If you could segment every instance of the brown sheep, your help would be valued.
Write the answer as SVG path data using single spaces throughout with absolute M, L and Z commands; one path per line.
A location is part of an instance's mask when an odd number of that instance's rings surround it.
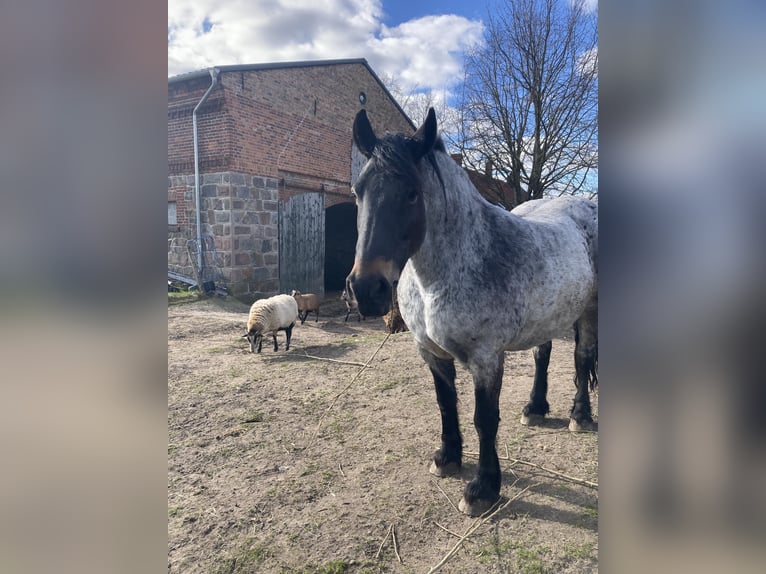
M 317 295 L 309 293 L 302 295 L 298 290 L 293 290 L 291 294 L 297 303 L 299 312 L 299 318 L 302 325 L 308 317 L 309 312 L 314 311 L 315 313 L 315 322 L 317 322 L 320 305 L 319 299 Z
M 353 296 L 353 293 L 349 294 L 349 290 L 344 289 L 341 296 L 341 300 L 345 302 L 347 309 L 347 313 L 344 322 L 347 322 L 349 316 L 352 311 L 356 312 L 358 316 L 358 322 L 364 318 L 359 311 L 357 302 Z

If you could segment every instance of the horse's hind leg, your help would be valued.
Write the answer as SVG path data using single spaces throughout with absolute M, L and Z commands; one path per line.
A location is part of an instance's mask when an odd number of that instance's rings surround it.
M 589 387 L 596 387 L 597 381 L 598 344 L 597 319 L 597 308 L 594 307 L 586 311 L 580 319 L 574 324 L 575 344 L 575 367 L 576 371 L 575 382 L 577 388 L 573 406 L 570 416 L 569 431 L 576 431 L 595 430 L 595 425 L 592 418 L 589 394 Z
M 502 382 L 504 356 L 502 352 L 494 365 L 471 365 L 475 390 L 475 407 L 474 422 L 479 438 L 479 460 L 477 476 L 466 485 L 459 509 L 466 514 L 476 516 L 487 511 L 499 498 L 501 482 L 501 472 L 495 444 L 499 420 L 499 398 Z
M 536 347 L 533 353 L 536 366 L 533 386 L 530 396 L 530 401 L 525 405 L 521 419 L 521 424 L 533 426 L 542 424 L 544 420 L 544 416 L 549 413 L 549 405 L 546 398 L 548 384 L 547 373 L 552 346 L 552 342 L 550 341 Z
M 452 475 L 459 473 L 462 463 L 462 437 L 460 433 L 457 409 L 457 395 L 455 385 L 456 372 L 453 359 L 443 359 L 434 355 L 422 347 L 419 348 L 420 353 L 431 371 L 434 381 L 437 399 L 441 415 L 442 424 L 441 447 L 434 452 L 430 472 L 435 475 L 441 477 Z

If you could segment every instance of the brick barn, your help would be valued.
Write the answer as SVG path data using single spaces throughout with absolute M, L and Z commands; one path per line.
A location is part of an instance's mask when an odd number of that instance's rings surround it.
M 293 289 L 321 294 L 342 289 L 345 276 L 351 270 L 356 234 L 356 209 L 349 191 L 365 159 L 352 143 L 352 124 L 357 111 L 365 107 L 376 130 L 414 132 L 415 127 L 364 59 L 352 59 L 264 64 L 221 66 L 168 78 L 168 262 L 169 276 L 195 278 L 192 261 L 198 261 L 195 165 L 199 174 L 199 227 L 204 271 L 215 267 L 215 283 L 225 285 L 229 292 L 247 301 Z M 195 163 L 193 112 L 197 109 L 197 159 Z

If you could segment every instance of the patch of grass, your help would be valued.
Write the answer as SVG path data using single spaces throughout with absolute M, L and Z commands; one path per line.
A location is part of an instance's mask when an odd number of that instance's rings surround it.
M 319 470 L 319 465 L 314 463 L 311 463 L 297 476 L 301 477 L 308 476 L 315 473 Z
M 583 508 L 583 513 L 585 516 L 597 521 L 598 521 L 598 507 L 593 507 L 587 506 Z
M 598 507 L 584 506 L 582 510 L 582 514 L 580 519 L 576 525 L 582 528 L 586 528 L 598 523 Z
M 177 292 L 168 292 L 168 305 L 174 305 L 192 302 L 196 301 L 200 299 L 200 293 L 197 291 L 181 291 Z
M 340 412 L 335 416 L 333 421 L 327 424 L 327 429 L 337 434 L 342 434 L 346 431 L 353 428 L 356 424 L 356 417 L 351 412 Z
M 335 560 L 327 563 L 321 566 L 314 571 L 318 574 L 342 574 L 347 572 L 349 565 L 345 561 L 341 560 Z
M 242 548 L 233 556 L 220 560 L 217 567 L 214 571 L 215 574 L 249 574 L 258 570 L 258 566 L 271 557 L 272 553 L 268 548 L 261 544 L 248 544 Z
M 406 381 L 407 380 L 403 378 L 396 379 L 390 380 L 379 386 L 378 390 L 382 391 L 386 391 L 392 389 L 398 385 Z
M 227 374 L 228 376 L 233 378 L 242 376 L 246 373 L 245 372 L 244 368 L 238 367 L 233 366 L 228 369 Z
M 576 559 L 593 559 L 593 552 L 594 548 L 593 543 L 587 542 L 579 545 L 574 544 L 566 545 L 564 548 L 564 553 L 567 558 Z
M 224 352 L 227 349 L 224 347 L 217 346 L 215 347 L 211 347 L 207 349 L 206 348 L 206 352 L 212 354 L 216 354 Z
M 227 459 L 240 452 L 241 449 L 235 446 L 227 446 L 217 450 L 213 455 L 218 458 Z
M 350 566 L 351 565 L 343 560 L 334 560 L 322 565 L 316 566 L 312 564 L 308 564 L 297 571 L 293 570 L 288 570 L 294 574 L 343 574 L 347 572 Z M 362 572 L 368 572 L 367 570 Z
M 258 411 L 253 411 L 245 414 L 243 424 L 249 424 L 263 422 L 267 421 L 270 415 L 262 413 Z
M 480 547 L 478 555 L 479 561 L 483 563 L 490 563 L 507 558 L 515 560 L 517 571 L 521 574 L 545 574 L 546 570 L 543 561 L 543 556 L 547 551 L 545 547 L 528 548 L 521 543 L 508 541 L 500 543 L 494 541 Z
M 545 569 L 543 563 L 541 554 L 539 549 L 529 549 L 519 545 L 515 550 L 515 557 L 517 565 L 521 574 L 545 574 Z
M 168 507 L 168 517 L 174 517 L 178 516 L 182 508 L 181 506 L 176 506 L 174 507 Z

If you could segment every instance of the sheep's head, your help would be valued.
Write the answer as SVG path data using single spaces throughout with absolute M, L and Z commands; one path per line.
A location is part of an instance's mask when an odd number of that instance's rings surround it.
M 257 348 L 259 344 L 262 339 L 262 333 L 255 331 L 251 331 L 242 336 L 247 339 L 250 344 L 250 353 L 261 352 Z
M 301 295 L 300 291 L 294 290 L 292 290 L 291 295 L 292 297 L 296 297 Z

